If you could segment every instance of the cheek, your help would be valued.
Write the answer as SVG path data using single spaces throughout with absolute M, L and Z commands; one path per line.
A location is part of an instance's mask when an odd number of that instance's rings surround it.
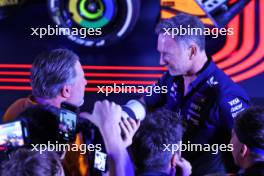
M 235 148 L 234 137 L 231 137 L 231 138 L 229 143 L 233 145 L 233 150 Z
M 170 60 L 168 61 L 170 64 L 175 66 L 176 67 L 180 67 L 178 66 L 182 65 L 182 61 L 181 61 L 180 57 L 176 56 L 177 57 L 171 57 L 167 60 Z
M 236 140 L 232 138 L 230 142 L 232 145 L 233 143 L 233 149 L 232 153 L 234 158 L 238 158 L 236 157 L 239 156 L 240 148 L 241 147 Z

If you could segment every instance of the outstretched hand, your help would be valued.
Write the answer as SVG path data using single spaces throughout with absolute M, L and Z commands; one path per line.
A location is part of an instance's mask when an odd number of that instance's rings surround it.
M 94 108 L 92 114 L 85 112 L 80 113 L 80 117 L 84 118 L 89 120 L 101 130 L 103 130 L 117 128 L 120 126 L 118 125 L 121 120 L 121 107 L 113 102 L 109 102 L 108 100 L 103 100 L 105 101 L 98 101 L 94 104 Z

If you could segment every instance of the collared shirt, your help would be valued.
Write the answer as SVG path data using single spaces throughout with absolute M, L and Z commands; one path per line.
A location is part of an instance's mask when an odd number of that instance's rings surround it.
M 144 99 L 148 108 L 154 109 L 165 105 L 168 108 L 176 112 L 187 122 L 188 126 L 184 136 L 183 143 L 188 144 L 208 144 L 212 147 L 213 144 L 226 144 L 229 142 L 231 135 L 231 131 L 233 127 L 233 120 L 237 115 L 240 112 L 246 109 L 249 104 L 249 99 L 244 91 L 236 84 L 222 71 L 216 66 L 214 62 L 210 60 L 207 63 L 194 81 L 188 86 L 188 92 L 184 97 L 184 80 L 182 76 L 171 76 L 167 71 L 155 86 L 167 86 L 167 94 L 161 94 L 153 93 L 152 96 L 145 96 Z M 188 151 L 183 153 L 183 156 L 190 161 L 193 167 L 193 171 L 194 175 L 203 175 L 208 173 L 223 172 L 224 168 L 221 154 L 218 150 L 217 154 L 211 154 L 217 152 L 192 152 Z

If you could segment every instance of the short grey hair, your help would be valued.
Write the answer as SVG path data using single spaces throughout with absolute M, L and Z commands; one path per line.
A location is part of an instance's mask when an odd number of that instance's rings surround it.
M 175 37 L 173 38 L 177 41 L 175 42 L 180 42 L 185 44 L 189 44 L 190 41 L 194 42 L 199 46 L 200 50 L 204 50 L 205 48 L 204 24 L 202 23 L 198 17 L 182 13 L 180 13 L 174 17 L 160 21 L 161 22 L 157 25 L 155 30 L 157 34 L 165 33 L 165 29 L 172 28 L 170 29 L 176 28 L 178 29 L 183 28 L 187 29 L 192 30 L 191 32 L 186 34 L 187 35 L 178 35 Z M 192 33 L 195 32 L 195 34 Z
M 58 95 L 65 84 L 71 84 L 76 76 L 75 65 L 78 60 L 79 62 L 79 57 L 73 52 L 67 49 L 56 49 L 48 52 L 44 52 L 37 56 L 33 63 L 31 71 L 31 80 L 32 92 L 33 96 L 37 97 L 48 98 L 53 98 Z

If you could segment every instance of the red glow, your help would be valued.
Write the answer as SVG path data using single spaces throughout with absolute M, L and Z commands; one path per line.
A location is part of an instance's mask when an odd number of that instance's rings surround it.
M 238 15 L 234 17 L 227 26 L 227 28 L 233 28 L 234 34 L 235 35 L 229 36 L 231 35 L 227 35 L 226 41 L 224 47 L 219 51 L 215 54 L 213 56 L 213 60 L 216 62 L 221 60 L 230 55 L 236 48 L 238 44 L 239 38 L 239 15 Z
M 222 62 L 221 62 L 218 64 L 219 68 L 223 69 L 237 63 L 239 64 L 239 63 L 247 54 L 251 52 L 254 46 L 255 40 L 255 13 L 251 13 L 255 11 L 255 0 L 252 0 L 246 7 L 244 13 L 244 23 L 243 30 L 244 28 L 243 35 L 243 40 L 241 48 L 238 49 L 238 51 L 232 53 L 227 59 Z
M 88 82 L 88 84 L 112 84 L 117 83 L 115 84 L 120 84 L 125 83 L 123 84 L 145 85 L 151 85 L 155 83 L 155 81 L 141 81 L 125 80 L 87 80 Z M 0 82 L 5 82 L 22 83 L 29 83 L 30 81 L 30 79 L 16 78 L 0 78 Z
M 90 77 L 122 77 L 126 78 L 130 77 L 145 78 L 159 78 L 163 75 L 161 74 L 138 74 L 122 73 L 85 73 L 85 76 Z

